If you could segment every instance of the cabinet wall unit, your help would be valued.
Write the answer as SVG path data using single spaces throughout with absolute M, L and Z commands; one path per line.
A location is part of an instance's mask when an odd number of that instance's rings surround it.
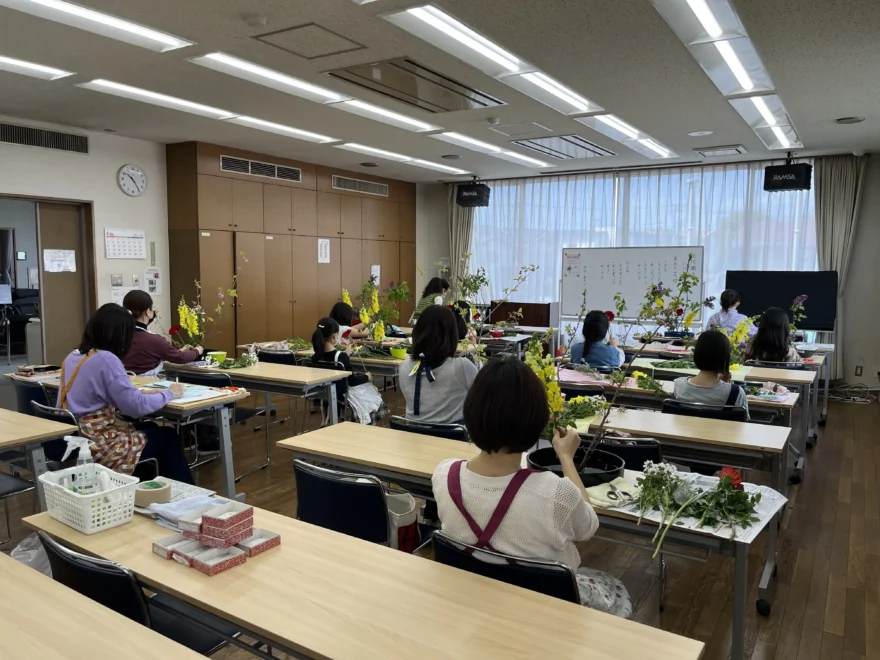
M 219 301 L 217 290 L 226 291 L 237 277 L 237 298 L 223 297 L 224 306 L 208 329 L 205 345 L 235 355 L 235 344 L 297 337 L 310 338 L 320 318 L 327 315 L 345 287 L 355 297 L 369 277 L 372 265 L 379 265 L 381 288 L 406 279 L 414 299 L 402 305 L 400 323 L 405 326 L 415 302 L 415 185 L 206 143 L 190 142 L 166 146 L 170 259 L 170 285 L 172 300 L 195 300 L 195 280 L 201 283 L 202 303 L 213 311 Z M 385 196 L 333 186 L 335 176 L 384 185 Z M 329 239 L 330 263 L 318 263 L 318 239 Z

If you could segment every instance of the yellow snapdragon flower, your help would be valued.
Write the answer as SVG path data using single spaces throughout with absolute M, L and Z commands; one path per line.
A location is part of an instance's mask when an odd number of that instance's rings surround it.
M 379 311 L 379 303 L 378 290 L 374 288 L 371 295 L 371 312 L 376 315 Z
M 636 378 L 636 379 L 645 377 L 648 376 L 644 373 L 640 371 L 633 371 L 632 376 Z
M 685 317 L 682 324 L 684 328 L 689 329 L 691 326 L 696 316 L 696 312 L 691 310 Z
M 381 342 L 385 337 L 385 327 L 383 321 L 377 321 L 374 327 L 373 336 L 374 341 Z
M 661 297 L 657 296 L 656 296 L 654 300 L 656 307 L 661 308 L 665 307 L 665 303 Z
M 342 301 L 350 306 L 352 305 L 352 301 L 348 290 L 343 288 L 341 291 L 341 295 Z
M 359 320 L 364 324 L 370 324 L 370 316 L 365 308 L 361 308 L 359 314 Z

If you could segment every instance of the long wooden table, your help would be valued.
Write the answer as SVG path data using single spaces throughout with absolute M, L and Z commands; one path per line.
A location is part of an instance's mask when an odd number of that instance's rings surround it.
M 493 658 L 586 658 L 593 660 L 643 660 L 647 656 L 669 660 L 699 660 L 705 647 L 702 643 L 479 576 L 256 508 L 254 524 L 281 534 L 282 545 L 212 578 L 151 553 L 152 542 L 171 533 L 139 515 L 130 523 L 88 537 L 42 513 L 23 520 L 28 527 L 42 530 L 77 550 L 127 565 L 149 589 L 167 592 L 240 627 L 249 636 L 296 656 L 336 660 L 387 660 L 391 658 L 436 658 L 463 660 Z
M 381 428 L 344 423 L 277 442 L 278 447 L 292 452 L 295 458 L 327 464 L 352 472 L 373 474 L 403 486 L 430 492 L 432 474 L 438 463 L 449 458 L 470 459 L 478 452 L 472 444 Z M 710 536 L 697 531 L 670 529 L 667 535 L 667 547 L 673 544 L 732 557 L 735 563 L 732 651 L 731 659 L 742 660 L 746 599 L 748 594 L 747 571 L 748 545 L 739 541 Z M 596 507 L 602 528 L 625 533 L 641 539 L 652 539 L 656 528 L 652 524 L 617 511 L 607 511 Z M 778 514 L 765 526 L 768 539 L 766 555 L 758 590 L 759 599 L 764 599 L 774 572 Z M 728 427 L 721 432 L 719 442 L 745 442 L 746 431 L 738 432 Z M 648 412 L 653 417 L 677 417 Z M 544 657 L 553 657 L 553 652 L 547 652 Z M 700 435 L 708 436 L 705 427 Z M 743 428 L 754 425 L 738 424 Z
M 89 660 L 107 659 L 120 660 L 144 660 L 151 657 L 172 660 L 199 660 L 202 656 L 136 622 L 116 613 L 29 567 L 0 553 L 0 582 L 3 586 L 3 595 L 0 599 L 0 658 L 7 660 Z

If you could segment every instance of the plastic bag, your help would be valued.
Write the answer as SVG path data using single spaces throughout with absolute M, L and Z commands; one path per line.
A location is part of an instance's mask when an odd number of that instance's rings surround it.
M 13 550 L 10 556 L 14 559 L 52 578 L 52 573 L 47 554 L 36 533 L 32 533 L 20 542 Z

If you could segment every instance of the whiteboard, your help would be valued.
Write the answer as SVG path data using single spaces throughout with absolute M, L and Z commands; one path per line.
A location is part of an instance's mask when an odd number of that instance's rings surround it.
M 662 282 L 664 286 L 677 290 L 677 280 L 687 261 L 689 253 L 694 255 L 694 264 L 692 272 L 700 278 L 700 283 L 691 296 L 691 300 L 703 300 L 703 246 L 670 246 L 662 247 L 578 248 L 564 248 L 562 258 L 561 297 L 561 316 L 566 317 L 578 317 L 585 287 L 587 310 L 614 310 L 614 295 L 619 292 L 627 302 L 626 318 L 635 318 L 644 300 L 645 292 L 651 284 Z

